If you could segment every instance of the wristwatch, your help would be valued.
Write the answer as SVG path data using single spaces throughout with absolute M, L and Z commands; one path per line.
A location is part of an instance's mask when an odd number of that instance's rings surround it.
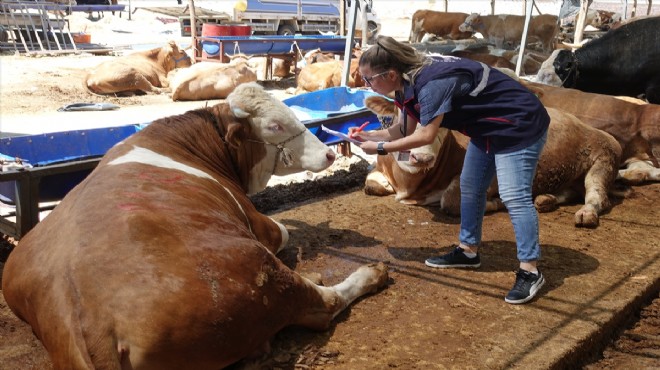
M 388 154 L 386 150 L 384 148 L 384 143 L 386 143 L 382 141 L 377 143 L 377 151 L 378 155 L 384 155 Z

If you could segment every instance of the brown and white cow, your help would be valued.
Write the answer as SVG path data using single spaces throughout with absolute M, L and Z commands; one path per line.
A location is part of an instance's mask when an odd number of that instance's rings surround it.
M 168 75 L 173 101 L 184 100 L 200 100 L 223 99 L 227 97 L 237 86 L 244 83 L 257 81 L 257 76 L 249 67 L 246 62 L 232 64 L 228 64 L 213 62 L 199 62 L 188 68 L 177 69 L 173 71 Z
M 293 58 L 285 57 L 281 58 L 260 56 L 253 56 L 242 54 L 236 54 L 229 57 L 229 63 L 233 64 L 245 62 L 256 75 L 258 80 L 263 81 L 278 78 L 284 78 L 290 76 L 292 72 L 292 67 L 294 64 Z
M 465 19 L 463 24 L 459 27 L 461 31 L 480 32 L 486 39 L 495 44 L 497 48 L 512 48 L 520 44 L 522 37 L 525 21 L 525 16 L 505 14 L 497 15 L 480 15 L 477 13 L 472 13 Z M 530 21 L 528 33 L 528 43 L 534 41 L 542 43 L 542 50 L 547 53 L 551 52 L 553 48 L 554 40 L 559 31 L 558 16 L 547 14 L 542 14 L 537 16 L 533 16 Z
M 304 170 L 321 171 L 334 163 L 335 153 L 311 134 L 287 107 L 254 82 L 239 86 L 222 104 L 155 121 L 109 150 L 96 169 L 67 195 L 55 209 L 22 239 L 5 264 L 1 287 L 8 305 L 18 317 L 28 322 L 49 353 L 55 369 L 221 369 L 263 348 L 271 336 L 287 325 L 300 325 L 316 329 L 327 329 L 332 319 L 357 298 L 386 284 L 387 270 L 383 263 L 362 266 L 341 283 L 331 287 L 319 286 L 288 268 L 275 255 L 289 239 L 285 226 L 258 212 L 247 195 L 264 189 L 271 175 L 284 175 Z
M 420 43 L 426 34 L 432 34 L 438 37 L 447 38 L 454 40 L 463 39 L 469 39 L 472 35 L 472 31 L 467 31 L 459 30 L 459 26 L 464 22 L 468 14 L 459 12 L 441 12 L 429 10 L 417 10 L 412 17 L 411 31 L 409 39 L 411 43 Z
M 623 150 L 621 161 L 622 167 L 619 171 L 618 178 L 629 184 L 635 185 L 650 181 L 660 181 L 660 169 L 658 163 L 660 156 L 660 105 L 654 104 L 641 104 L 637 101 L 631 101 L 632 98 L 619 98 L 607 95 L 583 92 L 576 89 L 557 87 L 521 80 L 521 83 L 536 94 L 545 106 L 553 107 L 574 115 L 587 124 L 610 134 L 616 138 Z
M 599 215 L 611 207 L 608 192 L 612 189 L 621 153 L 621 147 L 611 135 L 581 123 L 576 117 L 552 108 L 548 108 L 551 119 L 547 142 L 540 158 L 533 187 L 536 208 L 542 212 L 552 211 L 560 204 L 574 201 L 579 194 L 583 197 L 585 205 L 575 214 L 575 225 L 582 227 L 596 227 L 599 223 Z M 441 128 L 435 143 L 412 150 L 408 161 L 396 161 L 398 153 L 391 153 L 386 156 L 378 156 L 376 167 L 367 177 L 365 184 L 365 193 L 372 195 L 387 195 L 396 194 L 395 200 L 408 204 L 427 205 L 438 204 L 442 210 L 451 215 L 460 215 L 460 175 L 466 150 L 467 140 L 463 135 Z M 381 97 L 368 97 L 365 101 L 366 106 L 377 114 L 391 114 L 392 110 L 383 108 L 390 102 Z M 490 189 L 486 212 L 504 209 L 502 202 L 494 197 L 497 191 L 496 184 Z
M 167 45 L 149 50 L 134 53 L 103 62 L 97 66 L 84 77 L 84 84 L 88 90 L 97 94 L 131 95 L 145 93 L 163 93 L 168 91 L 169 85 L 167 78 L 168 73 L 176 68 L 190 67 L 191 59 L 184 51 L 180 49 L 174 41 L 170 41 Z
M 295 90 L 295 94 L 311 92 L 341 85 L 344 61 L 333 60 L 326 62 L 319 62 L 307 65 L 300 70 L 297 80 L 297 86 Z M 352 57 L 350 65 L 349 79 L 347 85 L 349 87 L 360 87 L 365 86 L 358 68 L 359 59 Z

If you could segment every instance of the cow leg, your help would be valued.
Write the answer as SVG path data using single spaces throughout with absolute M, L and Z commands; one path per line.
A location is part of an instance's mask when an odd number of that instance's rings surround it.
M 612 185 L 616 176 L 615 170 L 616 166 L 616 161 L 606 161 L 602 162 L 596 162 L 588 172 L 585 178 L 585 196 L 584 205 L 575 215 L 575 226 L 582 227 L 597 227 L 599 223 L 599 215 L 603 212 L 611 207 L 611 204 L 608 196 L 608 192 Z
M 634 161 L 627 164 L 625 168 L 618 171 L 617 180 L 620 180 L 629 185 L 640 185 L 646 182 L 650 182 L 651 181 L 656 182 L 660 181 L 660 168 L 654 167 L 651 161 Z
M 311 281 L 301 276 L 302 281 L 305 285 L 306 291 L 308 298 L 308 306 L 302 309 L 302 313 L 298 319 L 294 324 L 303 326 L 317 330 L 323 330 L 327 329 L 334 318 L 354 301 L 358 298 L 366 294 L 375 292 L 386 284 L 388 277 L 387 268 L 384 263 L 380 263 L 361 266 L 342 282 L 331 287 L 318 286 Z
M 382 196 L 391 195 L 395 193 L 393 188 L 387 179 L 382 172 L 378 171 L 371 171 L 366 177 L 364 190 L 365 194 L 369 195 Z

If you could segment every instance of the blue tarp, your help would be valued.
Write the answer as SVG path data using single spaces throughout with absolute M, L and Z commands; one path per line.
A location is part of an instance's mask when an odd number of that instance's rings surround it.
M 342 140 L 321 130 L 320 126 L 323 125 L 333 130 L 348 133 L 348 127 L 361 126 L 364 122 L 369 122 L 364 130 L 371 130 L 380 128 L 380 123 L 376 115 L 367 109 L 364 104 L 364 99 L 369 96 L 379 95 L 369 90 L 341 87 L 334 87 L 326 89 L 299 95 L 283 100 L 285 104 L 291 108 L 308 129 L 327 145 L 337 144 Z

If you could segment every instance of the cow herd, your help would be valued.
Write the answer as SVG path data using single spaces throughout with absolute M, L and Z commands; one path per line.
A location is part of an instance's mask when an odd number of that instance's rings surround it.
M 258 212 L 247 196 L 263 190 L 272 176 L 323 170 L 334 164 L 336 153 L 311 134 L 284 103 L 270 95 L 257 81 L 264 79 L 263 65 L 248 57 L 236 57 L 227 63 L 192 63 L 186 52 L 172 42 L 160 48 L 128 55 L 99 65 L 85 77 L 85 87 L 95 94 L 171 93 L 173 100 L 225 99 L 216 105 L 157 120 L 109 150 L 95 170 L 68 194 L 54 210 L 21 240 L 3 267 L 2 290 L 9 308 L 21 319 L 28 322 L 49 353 L 55 369 L 180 369 L 220 369 L 263 349 L 274 334 L 289 324 L 325 330 L 337 315 L 359 297 L 382 288 L 388 281 L 387 267 L 382 262 L 362 266 L 336 286 L 324 287 L 286 267 L 275 255 L 285 247 L 290 235 L 282 224 Z M 617 179 L 629 186 L 660 179 L 658 160 L 660 156 L 660 62 L 650 50 L 660 50 L 657 34 L 659 18 L 651 18 L 627 24 L 573 54 L 555 53 L 553 61 L 544 63 L 535 79 L 560 85 L 518 80 L 539 97 L 551 116 L 548 140 L 538 166 L 533 191 L 539 211 L 548 211 L 567 201 L 585 203 L 575 214 L 576 227 L 598 227 L 600 215 L 611 207 Z M 460 194 L 458 181 L 469 137 L 442 128 L 433 144 L 412 150 L 408 161 L 397 161 L 394 153 L 378 157 L 373 170 L 366 178 L 364 190 L 369 195 L 393 195 L 404 204 L 438 205 L 449 214 L 459 214 Z M 307 54 L 299 69 L 297 93 L 336 86 L 344 64 L 317 49 Z M 441 31 L 419 17 L 413 18 L 412 34 L 432 33 L 453 38 L 490 25 L 491 20 L 466 14 L 452 17 L 451 26 Z M 378 96 L 367 98 L 364 105 L 382 117 L 401 115 L 390 99 Z M 494 182 L 489 192 L 487 211 L 503 210 Z M 354 61 L 350 72 L 352 86 L 363 86 Z M 285 61 L 271 73 L 288 73 L 298 68 Z M 550 27 L 536 36 L 547 49 Z M 504 45 L 517 36 L 492 36 Z M 637 42 L 624 38 L 632 33 Z M 633 98 L 642 95 L 650 102 Z

